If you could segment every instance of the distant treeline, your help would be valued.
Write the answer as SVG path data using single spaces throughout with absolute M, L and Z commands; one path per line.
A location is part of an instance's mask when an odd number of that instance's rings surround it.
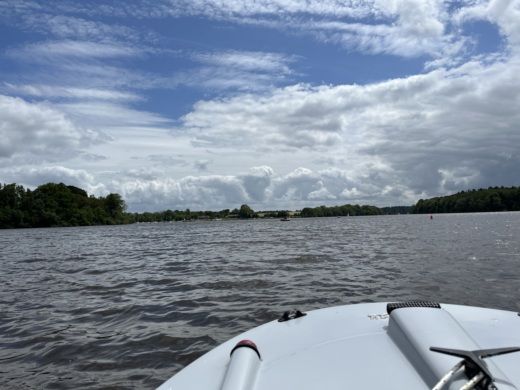
M 384 215 L 406 214 L 409 214 L 413 212 L 414 208 L 414 206 L 392 206 L 388 207 L 384 207 L 380 208 L 380 209 Z
M 61 226 L 74 226 L 129 223 L 128 215 L 124 213 L 125 203 L 119 194 L 110 194 L 105 197 L 90 196 L 83 190 L 77 187 L 60 184 L 49 183 L 40 186 L 33 191 L 22 186 L 14 184 L 0 185 L 0 228 L 48 227 Z
M 384 214 L 380 208 L 374 206 L 364 205 L 363 206 L 346 204 L 341 206 L 322 206 L 311 208 L 307 207 L 302 209 L 300 215 L 302 217 L 321 217 L 344 216 L 378 215 Z
M 255 212 L 250 206 L 244 204 L 238 209 L 225 209 L 218 211 L 191 211 L 190 209 L 182 210 L 169 210 L 157 212 L 152 212 L 134 213 L 129 216 L 135 222 L 165 222 L 178 221 L 201 220 L 230 219 L 269 218 L 284 218 L 290 216 L 291 212 L 286 210 L 264 211 Z
M 415 206 L 378 207 L 367 205 L 352 205 L 307 207 L 298 212 L 282 210 L 256 212 L 245 203 L 237 209 L 225 209 L 218 211 L 169 210 L 158 212 L 127 213 L 125 202 L 119 194 L 113 193 L 103 197 L 89 196 L 83 189 L 63 184 L 48 183 L 37 187 L 34 191 L 15 184 L 0 184 L 0 228 L 46 227 L 59 226 L 76 226 L 118 224 L 141 222 L 163 222 L 241 218 L 239 219 L 258 218 L 312 217 L 324 217 L 424 213 L 482 212 L 491 211 L 520 211 L 520 187 L 491 187 L 487 189 L 464 191 L 452 195 L 424 200 L 419 200 Z
M 77 187 L 63 184 L 48 183 L 38 187 L 34 190 L 26 189 L 22 186 L 14 184 L 0 184 L 0 228 L 48 227 L 101 225 L 143 222 L 164 222 L 197 220 L 267 218 L 344 216 L 375 215 L 410 212 L 410 208 L 404 207 L 379 208 L 372 206 L 347 205 L 327 207 L 305 208 L 300 212 L 294 212 L 286 210 L 261 211 L 257 212 L 244 203 L 240 208 L 215 211 L 168 210 L 157 212 L 127 213 L 125 202 L 119 194 L 113 193 L 103 197 L 96 197 Z
M 414 213 L 454 213 L 477 212 L 514 211 L 520 211 L 520 187 L 490 187 L 487 189 L 483 189 L 464 191 L 448 196 L 438 197 L 425 200 L 419 200 L 414 208 Z
M 203 220 L 207 219 L 211 220 L 216 219 L 233 218 L 237 218 L 239 217 L 240 210 L 236 209 L 231 210 L 229 209 L 225 209 L 218 211 L 191 211 L 190 209 L 180 210 L 172 210 L 168 209 L 168 210 L 157 212 L 151 212 L 135 213 L 131 214 L 132 222 L 161 222 L 184 221 L 196 220 L 200 219 Z M 251 209 L 251 214 L 244 211 L 240 214 L 241 218 L 254 218 L 254 213 Z M 248 206 L 244 205 L 240 208 L 242 209 Z

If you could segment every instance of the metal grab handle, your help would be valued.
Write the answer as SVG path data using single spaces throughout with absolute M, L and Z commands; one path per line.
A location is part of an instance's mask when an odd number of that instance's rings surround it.
M 471 379 L 466 384 L 462 386 L 460 390 L 470 390 L 474 388 L 485 376 L 482 372 L 476 375 Z
M 439 381 L 432 389 L 433 390 L 441 390 L 450 380 L 464 365 L 464 360 L 462 360 L 456 364 L 447 374 L 442 377 Z

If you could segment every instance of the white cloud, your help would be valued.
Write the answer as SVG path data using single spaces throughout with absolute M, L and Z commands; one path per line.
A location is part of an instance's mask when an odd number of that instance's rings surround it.
M 6 169 L 5 168 L 0 171 L 3 181 L 8 182 L 13 181 L 31 187 L 35 187 L 41 184 L 52 182 L 53 183 L 59 183 L 64 182 L 69 185 L 71 185 L 87 187 L 94 182 L 94 176 L 83 170 L 76 170 L 60 166 L 45 166 L 43 167 L 29 167 Z
M 373 1 L 366 2 L 334 0 L 324 0 L 317 2 L 286 0 L 231 0 L 227 1 L 213 0 L 165 0 L 159 1 L 142 0 L 131 3 L 121 2 L 112 6 L 106 5 L 89 9 L 76 4 L 74 11 L 89 14 L 106 14 L 114 16 L 126 16 L 149 17 L 153 18 L 171 16 L 202 15 L 217 18 L 227 18 L 235 16 L 276 15 L 282 13 L 324 15 L 343 17 L 361 17 L 369 15 L 373 6 Z
M 141 51 L 133 47 L 127 45 L 112 43 L 104 43 L 89 41 L 68 40 L 48 41 L 29 44 L 19 48 L 8 49 L 7 54 L 15 58 L 28 59 L 32 61 L 47 61 L 51 59 L 55 60 L 62 58 L 87 58 L 96 59 L 124 57 L 130 57 L 140 55 Z
M 132 211 L 176 209 L 190 208 L 195 209 L 220 209 L 237 207 L 244 203 L 248 203 L 258 209 L 275 208 L 282 204 L 296 208 L 308 205 L 317 205 L 335 200 L 339 203 L 362 199 L 368 195 L 355 190 L 355 197 L 346 197 L 345 193 L 352 190 L 350 182 L 343 183 L 344 187 L 330 181 L 330 171 L 314 171 L 304 168 L 299 168 L 286 175 L 277 175 L 271 167 L 266 166 L 252 167 L 248 173 L 235 175 L 219 175 L 187 176 L 176 180 L 163 176 L 157 171 L 158 177 L 144 169 L 118 172 L 117 178 L 103 184 L 99 177 L 82 169 L 72 169 L 61 166 L 52 165 L 38 167 L 0 168 L 0 182 L 15 182 L 32 188 L 48 182 L 59 182 L 80 187 L 95 195 L 105 195 L 110 192 L 121 193 Z
M 55 106 L 70 116 L 87 125 L 106 128 L 113 127 L 129 127 L 133 128 L 150 126 L 163 127 L 167 126 L 170 120 L 156 113 L 139 110 L 133 108 L 116 102 L 98 101 L 85 101 L 60 103 Z
M 191 208 L 196 209 L 211 209 L 234 208 L 243 203 L 258 204 L 264 201 L 271 201 L 268 189 L 272 183 L 270 179 L 274 172 L 269 166 L 252 167 L 249 173 L 234 175 L 216 175 L 186 176 L 179 179 L 173 179 L 165 176 L 163 171 L 156 171 L 157 176 L 147 176 L 149 169 L 138 172 L 128 171 L 119 172 L 117 180 L 112 180 L 108 187 L 112 191 L 121 193 L 127 201 L 132 209 L 142 210 L 146 209 L 163 210 L 168 208 L 175 209 Z
M 33 1 L 8 0 L 3 0 L 0 4 L 0 17 L 3 16 L 8 17 L 12 17 L 16 15 L 41 11 L 43 7 L 39 4 Z
M 194 209 L 213 209 L 234 208 L 246 202 L 257 210 L 273 208 L 298 208 L 323 204 L 332 202 L 337 204 L 373 202 L 377 188 L 365 184 L 361 181 L 354 183 L 348 176 L 347 172 L 336 169 L 333 173 L 329 170 L 315 171 L 305 168 L 299 168 L 285 175 L 276 174 L 270 166 L 252 167 L 249 173 L 234 175 L 221 175 L 187 176 L 180 179 L 132 177 L 123 173 L 121 179 L 113 182 L 109 187 L 110 191 L 121 192 L 133 210 L 152 209 L 156 210 L 189 208 Z M 395 192 L 388 197 L 406 204 L 412 201 L 400 192 Z M 340 180 L 333 180 L 333 176 L 340 178 Z
M 385 53 L 408 57 L 427 55 L 436 58 L 459 55 L 465 45 L 466 39 L 450 29 L 451 21 L 448 9 L 448 3 L 435 0 L 384 0 L 350 1 L 328 0 L 316 2 L 285 0 L 261 0 L 231 1 L 209 0 L 187 1 L 171 1 L 167 0 L 159 4 L 155 3 L 154 12 L 146 11 L 147 2 L 126 11 L 135 13 L 142 17 L 197 16 L 243 24 L 249 24 L 312 35 L 318 40 L 342 45 L 349 49 L 372 53 Z
M 32 13 L 24 13 L 21 22 L 28 29 L 40 31 L 62 39 L 70 39 L 87 41 L 108 42 L 113 42 L 119 39 L 126 41 L 139 42 L 146 39 L 154 41 L 155 37 L 151 33 L 145 34 L 139 32 L 129 27 L 113 23 L 109 24 L 103 23 L 98 20 L 88 20 L 83 18 L 60 14 L 61 15 L 52 15 L 53 9 L 47 9 L 49 13 L 39 12 L 38 14 Z
M 497 24 L 502 34 L 507 38 L 511 48 L 517 52 L 520 47 L 520 0 L 491 0 L 489 1 L 477 1 L 467 7 L 463 7 L 454 14 L 454 19 L 460 23 L 473 20 L 485 20 Z
M 430 66 L 453 66 L 461 62 L 472 48 L 472 39 L 463 35 L 458 25 L 462 20 L 479 19 L 488 20 L 499 25 L 503 34 L 509 37 L 510 41 L 518 43 L 520 39 L 520 8 L 518 0 L 464 1 L 455 4 L 437 0 L 377 0 L 355 1 L 327 0 L 316 2 L 285 0 L 233 0 L 229 1 L 213 0 L 167 0 L 157 1 L 142 0 L 129 3 L 120 1 L 112 5 L 105 4 L 90 9 L 79 4 L 66 6 L 59 4 L 36 15 L 34 7 L 10 7 L 8 14 L 12 20 L 14 15 L 22 15 L 22 20 L 30 28 L 40 28 L 59 38 L 72 38 L 77 40 L 105 42 L 109 45 L 116 40 L 139 42 L 157 42 L 158 38 L 151 33 L 144 34 L 122 25 L 102 23 L 71 15 L 107 15 L 117 17 L 128 17 L 151 18 L 197 16 L 241 24 L 254 24 L 300 34 L 309 34 L 317 40 L 339 44 L 349 49 L 375 54 L 384 53 L 407 57 L 428 56 L 432 58 Z M 93 49 L 93 55 L 131 55 L 135 48 L 100 48 Z M 57 47 L 58 51 L 65 50 L 70 53 L 86 53 L 81 47 Z
M 42 98 L 57 98 L 74 99 L 97 100 L 130 101 L 134 101 L 142 99 L 137 95 L 130 92 L 126 92 L 110 89 L 85 88 L 55 85 L 27 84 L 16 85 L 9 83 L 4 83 L 4 89 L 9 92 L 21 95 Z
M 350 189 L 347 188 L 343 190 L 340 194 L 340 198 L 343 199 L 358 199 L 362 197 L 362 195 L 359 190 L 355 187 L 354 187 Z
M 248 195 L 248 198 L 256 203 L 263 202 L 266 198 L 270 196 L 272 190 L 268 190 L 271 185 L 272 179 L 274 172 L 272 168 L 268 166 L 261 166 L 257 167 L 253 167 L 248 174 L 241 175 L 240 178 L 243 184 L 244 189 Z
M 340 44 L 349 49 L 373 53 L 386 53 L 408 57 L 426 55 L 436 58 L 460 54 L 466 42 L 465 38 L 457 35 L 456 29 L 451 29 L 451 17 L 449 13 L 449 2 L 434 0 L 385 0 L 347 1 L 336 0 L 310 1 L 278 0 L 166 0 L 158 1 L 141 0 L 130 3 L 121 1 L 111 5 L 106 4 L 89 8 L 78 4 L 65 6 L 57 5 L 55 10 L 48 9 L 44 16 L 35 17 L 33 9 L 10 10 L 10 14 L 25 15 L 24 22 L 33 27 L 43 28 L 58 37 L 66 38 L 103 40 L 107 36 L 128 40 L 156 40 L 156 37 L 142 36 L 128 27 L 91 21 L 75 16 L 52 15 L 54 11 L 76 15 L 108 15 L 114 17 L 130 17 L 149 18 L 199 16 L 210 19 L 243 24 L 253 24 L 303 34 L 309 34 L 318 40 Z
M 68 158 L 77 155 L 80 150 L 95 143 L 106 141 L 106 136 L 96 131 L 78 126 L 61 112 L 42 104 L 33 104 L 18 98 L 0 95 L 0 158 L 24 157 L 28 159 L 53 160 Z
M 180 71 L 171 77 L 166 78 L 155 83 L 158 86 L 169 88 L 175 88 L 179 86 L 186 86 L 198 88 L 206 90 L 227 91 L 257 91 L 266 90 L 286 80 L 286 75 L 282 74 L 260 72 L 248 71 L 244 71 L 240 69 L 215 66 L 202 66 L 189 71 Z
M 374 175 L 368 178 L 381 188 L 394 181 L 393 187 L 403 185 L 419 194 L 425 191 L 432 193 L 442 192 L 444 183 L 459 183 L 460 187 L 490 185 L 498 180 L 499 184 L 513 184 L 518 182 L 518 171 L 510 168 L 520 161 L 518 146 L 520 142 L 520 113 L 517 108 L 520 101 L 520 58 L 512 57 L 489 64 L 475 61 L 450 70 L 439 69 L 425 74 L 367 85 L 313 86 L 301 85 L 278 89 L 267 95 L 246 94 L 226 99 L 198 102 L 191 113 L 183 117 L 183 132 L 193 135 L 194 145 L 210 148 L 247 148 L 252 151 L 285 153 L 289 150 L 307 149 L 313 152 L 321 150 L 339 158 L 347 155 L 348 172 L 358 172 L 354 176 L 367 175 L 371 171 L 385 174 L 380 176 Z M 295 180 L 307 183 L 308 188 L 303 192 L 300 184 L 297 192 L 287 189 L 277 189 L 296 199 L 303 199 L 310 192 L 320 190 L 320 186 L 308 172 L 299 172 Z M 479 174 L 466 175 L 466 181 L 447 180 L 445 172 L 452 172 L 455 167 L 476 170 Z
M 257 91 L 266 90 L 282 83 L 287 83 L 294 74 L 290 66 L 298 58 L 286 54 L 266 52 L 226 50 L 227 51 L 201 52 L 189 55 L 190 59 L 201 65 L 187 71 L 180 71 L 160 82 L 155 85 L 160 86 L 174 88 L 180 85 L 220 91 Z
M 298 28 L 312 32 L 319 39 L 325 42 L 337 43 L 349 49 L 371 54 L 390 54 L 405 57 L 417 57 L 423 55 L 431 56 L 436 58 L 459 53 L 463 49 L 464 38 L 444 33 L 444 25 L 436 19 L 436 27 L 441 27 L 438 31 L 434 29 L 428 30 L 416 31 L 418 26 L 414 25 L 392 24 L 383 24 L 375 25 L 332 21 L 304 23 Z
M 333 200 L 337 199 L 336 196 L 332 195 L 328 190 L 327 188 L 323 187 L 309 193 L 308 195 L 308 199 L 313 200 Z
M 215 66 L 229 68 L 229 67 L 245 71 L 254 71 L 270 73 L 276 73 L 289 74 L 291 71 L 287 64 L 293 62 L 294 58 L 285 54 L 279 53 L 244 51 L 240 51 L 230 50 L 230 51 L 195 54 L 194 59 L 201 62 Z
M 122 67 L 123 62 L 157 51 L 142 44 L 146 38 L 127 27 L 90 21 L 76 16 L 53 16 L 48 9 L 41 21 L 26 17 L 27 25 L 46 31 L 55 38 L 11 49 L 11 59 L 22 60 L 34 73 L 20 74 L 16 81 L 2 86 L 2 91 L 23 96 L 26 100 L 0 95 L 0 177 L 32 186 L 48 180 L 63 181 L 97 191 L 120 191 L 134 209 L 195 208 L 224 208 L 250 202 L 256 209 L 352 202 L 384 204 L 412 203 L 416 198 L 480 186 L 519 184 L 520 107 L 519 1 L 466 1 L 451 15 L 448 2 L 403 0 L 302 2 L 289 0 L 228 1 L 206 0 L 117 4 L 119 11 L 106 6 L 90 10 L 81 5 L 69 5 L 68 11 L 80 16 L 99 12 L 152 17 L 193 15 L 239 23 L 251 23 L 299 34 L 311 34 L 316 39 L 366 53 L 384 53 L 407 57 L 429 56 L 428 69 L 435 69 L 424 74 L 365 85 L 316 85 L 298 84 L 281 88 L 299 75 L 291 68 L 303 58 L 273 52 L 220 50 L 188 55 L 197 67 L 166 77 Z M 197 103 L 177 122 L 133 104 L 141 103 L 142 88 L 174 88 L 180 85 L 226 93 Z M 462 34 L 465 21 L 484 20 L 496 23 L 509 44 L 507 52 L 467 59 L 471 38 Z M 105 139 L 95 128 L 109 133 L 118 141 L 93 147 Z M 20 13 L 33 13 L 38 8 L 10 5 Z M 41 164 L 42 159 L 59 165 L 17 167 L 22 163 Z M 28 102 L 29 98 L 46 101 L 42 103 Z
M 269 15 L 274 16 L 282 14 L 326 16 L 360 18 L 371 16 L 376 16 L 380 17 L 390 8 L 384 3 L 396 3 L 393 1 L 354 1 L 332 0 L 324 0 L 317 2 L 286 0 L 232 0 L 228 1 L 212 0 L 198 0 L 194 1 L 186 0 L 167 0 L 162 2 L 164 6 L 160 8 L 164 15 L 204 15 L 210 17 L 215 17 L 224 18 L 234 16 L 246 16 Z
M 108 192 L 102 184 L 96 182 L 94 176 L 83 170 L 76 170 L 61 166 L 44 166 L 42 167 L 0 168 L 0 182 L 8 183 L 13 182 L 26 186 L 30 188 L 34 188 L 42 184 L 51 182 L 56 183 L 63 183 L 67 185 L 73 185 L 86 190 L 89 194 L 102 195 L 108 194 Z
M 134 209 L 152 209 L 159 210 L 167 208 L 193 208 L 202 209 L 207 208 L 211 209 L 222 208 L 240 204 L 249 199 L 239 179 L 233 176 L 210 175 L 212 176 L 188 176 L 178 180 L 167 179 L 157 180 L 139 180 L 113 181 L 111 187 L 117 189 Z
M 147 170 L 129 170 L 118 173 L 118 178 L 102 185 L 98 177 L 81 169 L 72 169 L 61 166 L 54 166 L 7 168 L 0 169 L 0 182 L 15 182 L 32 188 L 48 182 L 59 182 L 80 187 L 95 195 L 105 195 L 110 192 L 121 193 L 132 210 L 157 210 L 190 208 L 195 209 L 220 209 L 237 207 L 244 203 L 248 203 L 258 209 L 275 208 L 280 204 L 302 207 L 308 205 L 315 205 L 334 200 L 345 202 L 354 200 L 341 193 L 339 184 L 330 182 L 330 171 L 314 171 L 304 168 L 299 168 L 285 176 L 276 175 L 272 168 L 267 166 L 252 167 L 248 173 L 236 175 L 220 175 L 188 176 L 175 180 L 170 178 L 155 176 Z M 344 183 L 345 187 L 342 192 L 349 191 L 350 183 Z M 357 200 L 367 195 L 357 191 Z
M 274 90 L 270 95 L 247 94 L 219 100 L 197 102 L 193 110 L 182 118 L 183 129 L 194 136 L 194 144 L 215 147 L 236 147 L 250 144 L 253 139 L 253 146 L 266 148 L 282 146 L 297 148 L 313 147 L 325 147 L 335 145 L 341 141 L 340 133 L 343 127 L 341 116 L 332 114 L 329 110 L 336 110 L 343 103 L 331 99 L 330 92 L 335 88 L 323 87 L 315 88 L 303 85 Z
M 63 40 L 59 41 L 43 41 L 10 48 L 4 54 L 22 65 L 29 70 L 24 72 L 24 83 L 11 82 L 11 91 L 15 92 L 20 89 L 19 93 L 23 95 L 29 92 L 35 96 L 40 95 L 51 98 L 58 97 L 55 95 L 65 95 L 76 98 L 130 100 L 139 98 L 127 91 L 159 85 L 163 80 L 157 80 L 145 72 L 126 68 L 121 65 L 121 61 L 140 56 L 152 51 L 152 48 L 145 49 L 137 46 L 119 42 L 103 43 L 88 41 Z

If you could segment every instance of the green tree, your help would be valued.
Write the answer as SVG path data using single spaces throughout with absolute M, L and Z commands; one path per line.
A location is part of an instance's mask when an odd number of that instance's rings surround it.
M 239 218 L 243 218 L 245 219 L 249 218 L 253 218 L 255 214 L 253 210 L 246 204 L 242 204 L 238 212 L 238 214 Z
M 120 195 L 115 193 L 110 193 L 105 199 L 105 208 L 108 214 L 113 221 L 119 221 L 122 219 L 123 213 L 125 210 L 125 203 Z
M 510 211 L 516 211 L 520 210 L 520 187 L 490 187 L 487 189 L 475 189 L 464 191 L 451 195 L 423 200 L 418 201 L 413 210 L 414 213 L 439 213 L 462 212 Z
M 277 212 L 276 215 L 277 218 L 285 218 L 289 217 L 289 212 L 286 210 L 281 210 Z
M 119 194 L 110 194 L 106 198 L 90 196 L 83 190 L 77 187 L 66 185 L 62 183 L 48 183 L 38 187 L 33 191 L 14 184 L 6 185 L 0 185 L 0 228 L 68 226 L 126 223 L 133 221 L 134 217 L 125 213 L 125 203 Z

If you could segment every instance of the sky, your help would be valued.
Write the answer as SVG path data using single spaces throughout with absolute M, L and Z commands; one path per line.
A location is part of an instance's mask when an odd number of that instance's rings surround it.
M 16 183 L 32 188 L 47 182 L 61 182 L 82 188 L 99 197 L 115 191 L 123 196 L 130 211 L 153 211 L 169 209 L 218 210 L 247 203 L 256 210 L 275 209 L 298 209 L 309 206 L 355 203 L 383 206 L 414 204 L 417 200 L 473 188 L 520 185 L 520 0 L 472 0 L 450 1 L 418 0 L 178 0 L 46 1 L 0 0 L 0 183 Z

